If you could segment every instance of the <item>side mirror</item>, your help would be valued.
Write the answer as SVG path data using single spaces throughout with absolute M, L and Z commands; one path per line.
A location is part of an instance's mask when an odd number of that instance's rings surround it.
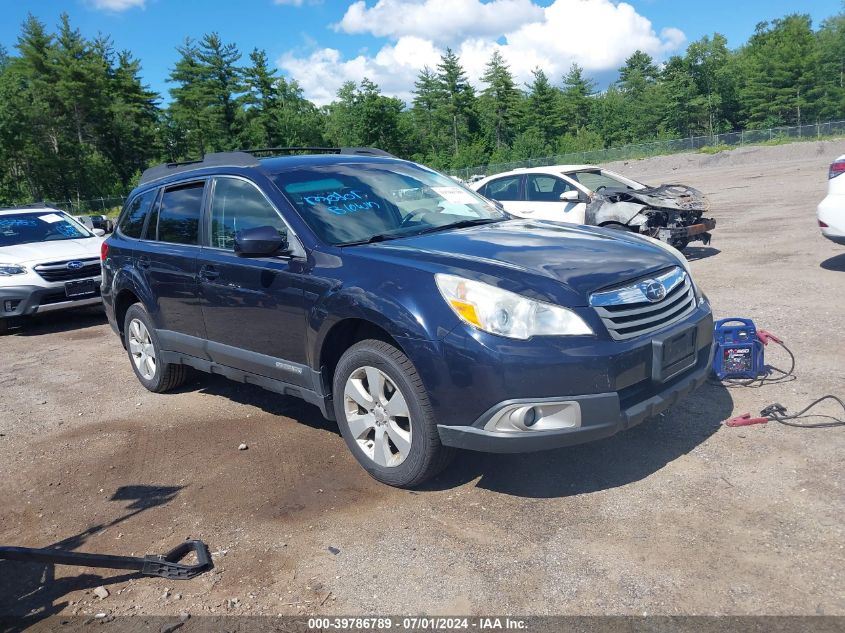
M 98 237 L 104 237 L 106 233 L 103 229 L 95 228 L 91 230 L 93 234 Z
M 261 226 L 253 228 L 241 230 L 236 233 L 234 240 L 234 250 L 237 255 L 244 257 L 260 257 L 278 255 L 288 250 L 288 243 L 286 235 L 280 233 L 278 229 L 268 226 Z
M 575 189 L 574 189 L 563 192 L 559 197 L 561 201 L 568 202 L 576 202 L 581 200 L 581 192 Z

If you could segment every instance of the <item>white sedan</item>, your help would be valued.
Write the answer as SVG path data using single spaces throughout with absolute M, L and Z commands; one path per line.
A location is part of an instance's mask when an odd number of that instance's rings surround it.
M 679 249 L 683 248 L 690 242 L 698 240 L 708 244 L 716 221 L 701 216 L 710 207 L 707 199 L 698 191 L 690 187 L 674 184 L 651 187 L 600 167 L 588 165 L 557 165 L 537 168 L 524 168 L 490 176 L 469 185 L 473 190 L 490 199 L 497 201 L 511 214 L 520 217 L 600 226 L 628 230 L 659 239 Z
M 817 213 L 819 226 L 823 235 L 837 244 L 845 245 L 845 174 L 845 155 L 838 157 L 830 166 L 829 173 L 828 194 L 818 206 Z

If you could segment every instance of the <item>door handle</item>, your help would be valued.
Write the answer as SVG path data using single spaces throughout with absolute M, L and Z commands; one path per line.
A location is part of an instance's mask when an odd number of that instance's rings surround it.
M 220 273 L 213 266 L 205 265 L 201 267 L 199 272 L 199 276 L 202 280 L 209 281 L 213 281 L 219 277 Z
M 145 256 L 139 256 L 137 264 L 139 268 L 141 268 L 145 269 L 150 267 L 151 263 L 149 257 Z

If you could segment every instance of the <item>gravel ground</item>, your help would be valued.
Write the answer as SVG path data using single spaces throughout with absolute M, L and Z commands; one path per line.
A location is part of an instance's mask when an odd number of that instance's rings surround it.
M 564 450 L 521 456 L 466 454 L 423 491 L 401 491 L 375 483 L 354 462 L 337 432 L 313 407 L 247 386 L 204 375 L 172 395 L 154 395 L 141 388 L 118 341 L 96 310 L 44 316 L 0 340 L 0 543 L 135 555 L 166 551 L 186 537 L 203 538 L 214 551 L 215 571 L 183 583 L 91 569 L 0 562 L 0 613 L 53 614 L 404 614 L 845 614 L 842 463 L 845 429 L 803 430 L 772 424 L 736 430 L 719 426 L 724 418 L 778 401 L 794 411 L 823 393 L 843 393 L 845 334 L 845 250 L 821 238 L 813 210 L 825 193 L 827 165 L 844 150 L 842 141 L 741 149 L 715 155 L 676 155 L 612 166 L 648 183 L 683 182 L 708 193 L 718 223 L 712 247 L 691 249 L 691 266 L 719 316 L 746 315 L 783 337 L 798 357 L 797 380 L 786 385 L 737 390 L 707 385 L 667 414 L 607 440 Z M 768 362 L 785 362 L 773 349 Z

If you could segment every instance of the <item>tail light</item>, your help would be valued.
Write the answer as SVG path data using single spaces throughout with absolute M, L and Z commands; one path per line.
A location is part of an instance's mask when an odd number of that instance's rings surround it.
M 108 256 L 109 248 L 108 243 L 104 241 L 101 245 L 101 262 L 105 262 Z
M 820 220 L 819 219 L 818 224 L 820 228 L 829 228 L 829 226 L 824 222 Z
M 834 162 L 830 165 L 829 172 L 829 179 L 832 179 L 837 176 L 845 172 L 845 159 L 841 159 Z

